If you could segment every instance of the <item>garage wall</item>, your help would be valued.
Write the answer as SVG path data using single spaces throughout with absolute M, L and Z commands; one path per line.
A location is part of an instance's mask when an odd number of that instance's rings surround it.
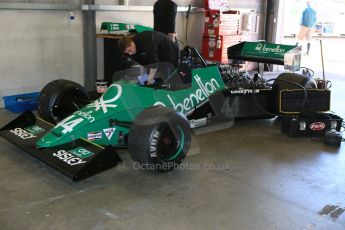
M 186 7 L 190 4 L 197 9 L 191 12 L 188 23 L 187 36 L 186 35 L 186 27 L 187 23 L 185 11 L 178 12 L 176 19 L 176 25 L 177 37 L 181 47 L 188 45 L 196 47 L 200 52 L 202 43 L 202 35 L 204 28 L 204 24 L 205 18 L 202 9 L 204 6 L 204 0 L 174 0 L 179 7 Z M 100 26 L 103 21 L 122 22 L 145 25 L 146 26 L 153 27 L 153 17 L 152 8 L 146 11 L 137 11 L 133 10 L 123 11 L 98 11 L 96 14 L 96 31 L 100 31 Z M 248 0 L 244 1 L 236 0 L 229 0 L 231 9 L 236 9 L 241 11 L 241 13 L 252 11 L 259 13 L 260 17 L 260 28 L 258 33 L 244 33 L 245 39 L 252 40 L 263 39 L 263 34 L 264 18 L 266 7 L 266 0 Z M 97 78 L 104 78 L 103 57 L 103 38 L 97 38 Z M 129 5 L 151 6 L 152 7 L 156 0 L 129 0 Z M 106 5 L 113 4 L 123 4 L 123 0 L 96 0 L 96 4 L 102 4 Z
M 83 84 L 83 46 L 81 12 L 74 12 L 76 18 L 72 21 L 68 19 L 68 12 L 24 11 L 0 11 L 0 26 L 1 30 L 0 37 L 0 72 L 1 76 L 0 93 L 0 97 L 27 92 L 39 91 L 47 82 L 60 78 L 67 78 Z
M 201 35 L 203 31 L 204 12 L 196 11 L 192 11 L 188 24 L 188 36 L 191 40 L 186 41 L 186 12 L 179 12 L 176 19 L 176 29 L 178 34 L 178 38 L 183 44 L 187 43 L 196 47 L 197 48 L 201 48 Z M 99 32 L 100 24 L 103 21 L 125 22 L 139 24 L 153 27 L 153 15 L 152 10 L 145 11 L 137 11 L 129 10 L 127 11 L 101 11 L 97 12 L 96 23 L 97 29 Z M 229 0 L 229 2 L 231 9 L 236 9 L 242 12 L 247 12 L 253 10 L 261 15 L 261 23 L 263 22 L 265 11 L 266 0 L 248 0 L 244 1 L 236 0 Z M 204 0 L 174 0 L 179 7 L 187 7 L 190 3 L 193 7 L 204 8 Z M 148 6 L 152 6 L 157 0 L 129 0 L 129 5 Z M 122 4 L 124 0 L 96 0 L 96 4 L 105 5 L 118 4 Z M 260 32 L 257 37 L 261 38 L 262 34 Z
M 0 0 L 0 72 L 1 76 L 0 97 L 27 92 L 39 91 L 47 82 L 60 78 L 67 78 L 82 84 L 84 83 L 84 68 L 85 62 L 83 40 L 83 12 L 79 10 L 73 10 L 74 20 L 69 19 L 69 10 L 54 10 L 54 4 L 61 6 L 65 5 L 78 6 L 93 1 L 79 0 Z M 200 49 L 201 45 L 204 17 L 204 12 L 191 12 L 188 29 L 188 41 L 185 40 L 186 23 L 185 12 L 179 12 L 177 18 L 177 30 L 179 39 L 183 45 L 188 44 Z M 153 26 L 153 16 L 152 11 L 96 11 L 96 31 L 99 31 L 101 21 L 120 21 Z M 266 0 L 251 0 L 245 1 L 231 0 L 231 7 L 235 9 L 254 9 L 262 14 Z M 97 77 L 102 78 L 103 73 L 102 50 L 103 46 L 97 39 L 97 51 L 95 55 L 98 60 L 97 65 Z M 186 7 L 189 3 L 194 7 L 203 7 L 204 1 L 200 0 L 174 0 L 178 5 Z M 155 0 L 129 0 L 129 5 L 148 6 L 153 6 Z M 123 0 L 95 0 L 95 4 L 116 5 L 123 4 Z M 16 4 L 20 7 L 24 5 L 25 10 L 5 9 L 3 4 Z M 49 10 L 30 10 L 31 5 L 53 7 Z M 0 107 L 4 106 L 0 99 Z
M 81 11 L 72 11 L 75 17 L 74 21 L 69 19 L 69 11 L 65 10 L 8 10 L 0 9 L 0 73 L 1 77 L 0 92 L 0 107 L 3 107 L 3 101 L 1 100 L 3 96 L 38 91 L 47 83 L 58 78 L 67 78 L 83 84 L 84 69 L 83 52 L 82 14 Z M 57 1 L 31 1 L 42 3 L 56 3 Z M 62 3 L 79 3 L 79 1 L 60 1 Z M 12 3 L 29 2 L 27 1 L 5 1 Z

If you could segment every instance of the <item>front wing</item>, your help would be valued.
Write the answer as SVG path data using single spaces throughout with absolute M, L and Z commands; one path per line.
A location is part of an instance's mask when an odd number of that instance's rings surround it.
M 74 181 L 78 181 L 115 166 L 123 161 L 121 159 L 113 148 L 104 148 L 89 141 L 84 139 L 79 139 L 67 144 L 52 148 L 40 148 L 36 147 L 36 142 L 51 129 L 53 125 L 35 116 L 31 111 L 27 111 L 15 119 L 0 130 L 0 136 L 1 136 L 19 147 L 69 177 Z

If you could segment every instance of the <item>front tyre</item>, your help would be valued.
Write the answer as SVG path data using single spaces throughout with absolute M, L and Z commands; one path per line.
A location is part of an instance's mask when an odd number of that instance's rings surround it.
M 129 133 L 128 144 L 129 154 L 133 160 L 139 163 L 140 168 L 150 170 L 165 172 L 173 170 L 178 165 L 179 165 L 186 156 L 191 144 L 191 133 L 187 119 L 181 114 L 171 109 L 161 106 L 154 106 L 144 110 L 137 116 Z
M 75 82 L 63 79 L 58 79 L 47 84 L 41 91 L 40 95 L 38 99 L 38 112 L 41 117 L 45 120 L 54 124 L 56 124 L 60 121 L 67 117 L 84 106 L 89 103 L 89 98 L 88 93 L 84 87 Z

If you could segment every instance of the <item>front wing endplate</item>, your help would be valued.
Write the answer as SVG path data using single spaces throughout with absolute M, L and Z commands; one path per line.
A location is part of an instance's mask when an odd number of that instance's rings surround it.
M 31 111 L 27 111 L 9 123 L 0 130 L 0 136 L 1 136 L 19 147 L 69 177 L 74 181 L 78 181 L 110 168 L 111 168 L 122 162 L 121 158 L 119 157 L 114 148 L 104 148 L 89 141 L 84 139 L 79 139 L 67 144 L 52 148 L 40 148 L 36 147 L 36 142 L 53 127 L 53 125 L 35 116 Z

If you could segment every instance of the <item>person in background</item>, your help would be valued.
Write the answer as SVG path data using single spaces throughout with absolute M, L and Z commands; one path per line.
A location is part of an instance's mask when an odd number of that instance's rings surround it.
M 302 14 L 300 31 L 299 32 L 297 36 L 297 40 L 298 38 L 296 45 L 298 45 L 301 40 L 302 42 L 305 38 L 307 42 L 307 51 L 305 54 L 305 55 L 309 55 L 310 48 L 311 46 L 311 42 L 313 29 L 312 29 L 316 22 L 316 14 L 315 10 L 311 7 L 311 1 L 306 1 L 307 6 L 306 7 Z
M 177 7 L 176 3 L 171 0 L 157 0 L 154 5 L 153 9 L 154 19 L 154 30 L 157 31 L 161 32 L 168 35 L 168 36 L 173 42 L 177 42 L 176 39 L 176 32 L 175 28 L 176 22 Z
M 154 30 L 157 31 L 161 32 L 167 35 L 175 44 L 175 53 L 177 53 L 176 60 L 177 58 L 176 62 L 179 63 L 179 47 L 176 35 L 176 28 L 175 30 L 176 24 L 177 5 L 174 1 L 170 0 L 157 0 L 154 5 L 153 9 L 154 21 Z
M 145 66 L 151 64 L 161 62 L 168 62 L 177 67 L 178 65 L 178 53 L 176 50 L 175 44 L 169 37 L 162 33 L 157 31 L 145 31 L 135 35 L 133 38 L 128 36 L 123 38 L 119 39 L 118 44 L 119 50 L 124 54 L 128 55 L 132 59 L 141 65 Z

